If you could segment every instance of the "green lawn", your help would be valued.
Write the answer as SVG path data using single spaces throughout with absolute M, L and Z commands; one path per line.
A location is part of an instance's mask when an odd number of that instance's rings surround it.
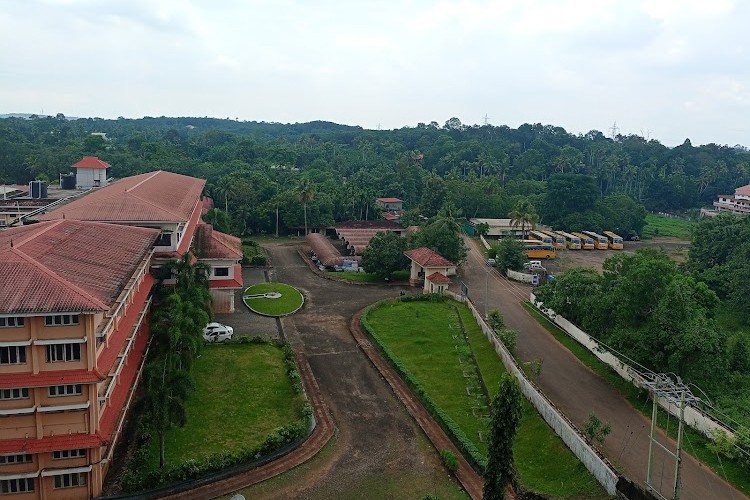
M 295 287 L 281 283 L 272 282 L 268 283 L 259 283 L 245 289 L 243 293 L 243 301 L 248 308 L 257 313 L 269 316 L 281 316 L 290 314 L 295 312 L 303 306 L 304 299 L 301 293 Z M 282 295 L 277 298 L 272 298 L 260 297 L 248 298 L 248 295 L 270 293 L 275 292 Z
M 650 418 L 652 405 L 647 399 L 647 393 L 623 379 L 613 370 L 593 355 L 590 351 L 574 340 L 547 318 L 541 314 L 530 304 L 526 302 L 525 306 L 538 322 L 543 326 L 560 342 L 564 345 L 578 358 L 611 385 L 617 389 L 629 400 L 633 407 L 637 409 Z M 714 470 L 720 477 L 724 477 L 744 493 L 750 496 L 750 470 L 745 469 L 737 463 L 726 458 L 718 459 L 717 454 L 708 448 L 709 440 L 695 430 L 686 427 L 685 431 L 686 441 L 685 449 Z M 674 421 L 674 417 L 668 418 L 665 411 L 660 410 L 657 424 L 663 429 L 667 429 L 670 435 L 676 439 L 677 426 Z
M 209 454 L 225 451 L 237 451 L 242 448 L 252 448 L 261 444 L 274 429 L 303 419 L 303 396 L 295 392 L 286 371 L 283 352 L 275 344 L 246 344 L 206 345 L 194 365 L 192 371 L 196 386 L 187 403 L 187 425 L 182 428 L 171 429 L 166 436 L 166 460 L 168 464 L 175 464 L 188 459 L 196 459 Z M 158 439 L 152 439 L 149 448 L 149 464 L 152 469 L 158 468 Z
M 501 376 L 505 371 L 502 363 L 489 342 L 484 336 L 467 308 L 454 301 L 438 303 L 393 301 L 384 303 L 368 313 L 367 320 L 378 336 L 422 385 L 433 399 L 456 423 L 483 454 L 487 452 L 488 401 L 482 390 L 477 373 L 477 364 L 482 377 L 491 393 L 495 391 Z M 531 490 L 557 498 L 602 498 L 607 496 L 595 480 L 533 409 L 526 403 L 521 424 L 514 448 L 520 477 L 523 485 Z M 469 343 L 465 342 L 460 324 L 465 328 Z M 472 350 L 477 361 L 475 365 Z
M 691 230 L 694 224 L 693 222 L 668 217 L 649 213 L 646 216 L 646 224 L 643 231 L 643 239 L 650 239 L 656 237 L 669 237 L 686 239 L 690 239 L 691 235 Z

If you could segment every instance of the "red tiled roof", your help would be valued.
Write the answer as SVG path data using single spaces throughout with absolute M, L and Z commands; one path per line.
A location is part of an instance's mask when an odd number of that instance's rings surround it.
M 740 187 L 735 190 L 735 195 L 750 196 L 750 185 L 747 185 Z
M 101 160 L 97 157 L 93 156 L 84 156 L 80 161 L 72 165 L 73 168 L 101 169 L 104 168 L 104 169 L 111 168 L 111 165 Z
M 103 439 L 97 434 L 61 434 L 59 435 L 44 437 L 40 439 L 30 438 L 4 439 L 0 440 L 0 454 L 21 453 L 40 453 L 58 450 L 86 448 L 95 448 L 103 445 Z
M 121 179 L 105 187 L 96 190 L 68 204 L 63 205 L 51 212 L 39 218 L 43 220 L 70 219 L 115 222 L 187 222 L 191 217 L 197 204 L 202 207 L 200 196 L 205 184 L 205 180 L 164 171 L 157 171 Z
M 391 221 L 395 221 L 399 219 L 399 216 L 395 214 L 388 212 L 384 212 L 382 215 L 384 219 Z
M 436 267 L 455 267 L 455 264 L 454 264 L 439 254 L 428 248 L 424 247 L 420 247 L 420 248 L 409 250 L 404 253 L 408 258 L 425 268 Z
M 33 387 L 41 387 L 53 385 L 72 384 L 82 384 L 99 382 L 101 378 L 97 372 L 81 369 L 76 370 L 61 370 L 42 372 L 37 374 L 29 373 L 12 373 L 0 374 L 0 388 Z
M 218 289 L 233 288 L 241 288 L 245 285 L 243 283 L 242 272 L 242 266 L 238 264 L 234 266 L 234 279 L 214 280 L 209 280 L 209 284 L 210 288 Z
M 402 202 L 402 200 L 392 197 L 385 197 L 381 198 L 377 198 L 376 201 L 384 203 L 397 203 Z
M 0 275 L 9 286 L 0 286 L 0 314 L 30 313 L 105 311 L 110 308 L 150 251 L 159 231 L 152 229 L 70 220 L 61 220 L 11 228 L 0 232 Z
M 398 231 L 403 230 L 403 227 L 399 224 L 395 222 L 384 220 L 370 220 L 366 221 L 357 220 L 353 221 L 344 221 L 336 224 L 335 229 L 338 233 L 342 230 L 351 229 L 386 229 Z
M 449 284 L 451 283 L 451 279 L 439 272 L 434 272 L 425 279 L 429 281 L 436 284 Z
M 229 259 L 238 261 L 242 259 L 243 255 L 242 250 L 242 243 L 240 239 L 234 236 L 214 230 L 210 224 L 200 222 L 198 225 L 195 240 L 199 258 L 214 259 Z

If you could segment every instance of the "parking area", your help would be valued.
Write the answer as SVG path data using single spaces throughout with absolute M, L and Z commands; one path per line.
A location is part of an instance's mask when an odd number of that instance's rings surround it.
M 275 318 L 267 317 L 256 314 L 250 311 L 245 305 L 242 300 L 242 290 L 235 291 L 235 312 L 216 314 L 215 321 L 228 325 L 234 328 L 235 337 L 252 337 L 259 336 L 268 339 L 278 338 L 280 337 Z M 272 272 L 263 268 L 257 268 L 243 267 L 242 271 L 245 288 L 252 285 L 266 281 L 266 274 Z
M 560 273 L 575 267 L 589 267 L 601 272 L 603 263 L 608 258 L 622 252 L 631 253 L 640 248 L 652 247 L 664 250 L 677 262 L 682 262 L 686 259 L 690 241 L 673 238 L 655 238 L 651 240 L 626 242 L 624 251 L 614 250 L 565 250 L 557 251 L 557 259 L 544 259 L 541 264 L 552 274 Z

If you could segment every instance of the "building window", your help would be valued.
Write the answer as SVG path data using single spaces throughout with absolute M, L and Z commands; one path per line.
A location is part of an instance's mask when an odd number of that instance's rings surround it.
M 29 388 L 12 388 L 10 389 L 0 389 L 0 400 L 4 400 L 25 399 L 29 398 Z
M 32 462 L 33 458 L 32 454 L 13 454 L 11 455 L 0 455 L 0 465 L 15 464 L 24 463 L 28 463 Z
M 45 316 L 45 326 L 79 325 L 79 314 L 62 314 L 64 315 Z
M 57 460 L 59 459 L 80 458 L 86 456 L 86 449 L 72 449 L 70 450 L 61 450 L 53 452 L 53 459 Z
M 229 275 L 229 268 L 227 267 L 216 267 L 218 268 L 214 268 L 214 276 L 219 277 L 228 277 Z
M 81 359 L 81 351 L 80 344 L 76 343 L 74 344 L 65 343 L 67 344 L 52 344 L 46 346 L 46 362 L 58 362 L 77 361 Z
M 34 478 L 20 478 L 22 479 L 0 480 L 0 493 L 4 494 L 9 493 L 32 492 L 34 491 Z
M 83 486 L 87 485 L 87 473 L 72 473 L 68 474 L 54 475 L 54 488 L 65 488 Z
M 24 317 L 0 317 L 0 327 L 24 327 Z
M 2 346 L 0 349 L 0 364 L 26 364 L 26 346 Z
M 48 387 L 48 393 L 50 397 L 66 396 L 71 395 L 82 395 L 82 384 L 75 384 L 73 385 L 64 385 L 52 386 Z
M 172 244 L 172 233 L 168 233 L 164 232 L 159 235 L 154 244 L 154 246 L 171 246 Z

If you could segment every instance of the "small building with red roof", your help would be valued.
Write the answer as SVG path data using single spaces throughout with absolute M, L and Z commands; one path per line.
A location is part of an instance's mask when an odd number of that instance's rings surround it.
M 159 230 L 74 220 L 57 220 L 11 228 L 0 232 L 0 339 L 0 452 L 4 459 L 0 475 L 5 493 L 24 493 L 22 498 L 89 498 L 99 496 L 140 373 L 149 335 L 147 317 L 153 280 L 149 270 Z
M 439 272 L 435 272 L 430 275 L 425 277 L 423 292 L 428 293 L 436 293 L 441 294 L 446 291 L 451 282 L 450 278 L 444 275 Z
M 243 282 L 242 271 L 240 263 L 243 257 L 241 240 L 234 236 L 217 231 L 209 224 L 201 221 L 198 225 L 193 243 L 193 252 L 197 257 L 199 261 L 209 266 L 210 270 L 209 279 L 210 292 L 214 300 L 212 308 L 215 313 L 230 313 L 235 312 L 235 292 L 243 290 Z
M 111 168 L 111 165 L 95 156 L 84 156 L 81 160 L 71 166 L 76 170 L 76 187 L 79 189 L 87 189 L 103 187 L 107 186 L 107 169 Z
M 447 280 L 447 276 L 456 275 L 456 265 L 431 249 L 424 247 L 413 249 L 403 253 L 411 260 L 410 280 L 410 284 L 416 286 L 422 281 L 425 291 L 429 290 L 425 278 L 430 277 L 435 278 L 431 281 L 437 284 L 441 279 L 433 276 L 436 273 L 443 275 Z
M 401 212 L 403 209 L 403 200 L 393 197 L 382 197 L 380 198 L 376 198 L 376 204 L 383 210 L 387 212 Z

